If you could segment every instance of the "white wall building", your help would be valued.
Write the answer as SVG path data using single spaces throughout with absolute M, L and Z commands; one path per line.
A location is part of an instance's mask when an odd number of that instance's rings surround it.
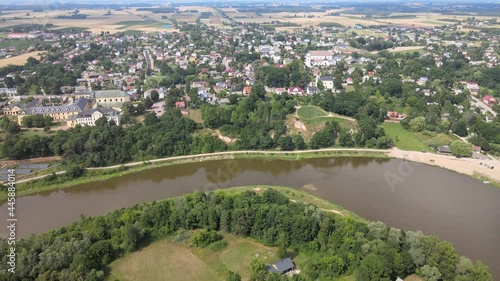
M 106 117 L 108 122 L 113 121 L 116 125 L 120 125 L 120 112 L 111 108 L 98 108 L 94 109 L 88 109 L 84 110 L 80 113 L 71 117 L 67 122 L 68 127 L 73 127 L 77 125 L 86 126 L 95 126 L 95 122 L 102 117 Z

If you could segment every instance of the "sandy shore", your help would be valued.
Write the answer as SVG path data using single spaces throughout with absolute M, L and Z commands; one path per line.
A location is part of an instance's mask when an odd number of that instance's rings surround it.
M 389 154 L 390 157 L 401 159 L 406 159 L 412 161 L 440 167 L 471 176 L 480 176 L 485 177 L 497 182 L 500 182 L 500 161 L 495 159 L 484 160 L 468 158 L 457 158 L 453 156 L 442 155 L 440 154 L 411 151 L 405 151 L 397 149 L 392 149 Z M 489 167 L 494 166 L 493 170 L 479 163 L 486 163 Z

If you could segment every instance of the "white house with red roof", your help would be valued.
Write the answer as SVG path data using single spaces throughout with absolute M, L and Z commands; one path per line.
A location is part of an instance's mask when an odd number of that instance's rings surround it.
M 298 87 L 290 87 L 288 90 L 288 94 L 291 95 L 302 95 L 304 94 L 304 90 L 302 88 Z

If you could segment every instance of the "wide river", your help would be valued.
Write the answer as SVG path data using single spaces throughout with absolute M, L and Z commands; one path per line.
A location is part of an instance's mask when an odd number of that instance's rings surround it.
M 61 190 L 21 197 L 17 199 L 18 237 L 46 231 L 80 220 L 80 215 L 95 216 L 138 203 L 173 197 L 199 190 L 206 191 L 214 189 L 256 184 L 289 186 L 296 188 L 306 188 L 310 192 L 344 207 L 369 220 L 382 221 L 390 226 L 410 230 L 421 230 L 426 234 L 432 234 L 452 242 L 459 254 L 467 256 L 473 260 L 480 259 L 488 265 L 496 280 L 500 279 L 500 204 L 500 190 L 476 180 L 444 169 L 392 159 L 346 158 L 320 158 L 295 161 L 256 159 L 252 160 L 222 160 L 169 166 L 151 169 L 104 181 L 85 184 Z M 0 217 L 7 218 L 7 207 L 5 203 L 0 208 Z M 7 234 L 4 226 L 0 232 L 3 237 Z

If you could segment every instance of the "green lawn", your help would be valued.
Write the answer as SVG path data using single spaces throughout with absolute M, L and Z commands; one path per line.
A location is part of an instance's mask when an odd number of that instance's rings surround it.
M 426 151 L 432 151 L 428 144 L 422 141 L 417 137 L 415 133 L 406 130 L 398 123 L 394 123 L 386 122 L 382 124 L 385 131 L 386 135 L 392 137 L 397 147 L 403 150 Z
M 224 235 L 227 246 L 221 249 L 214 248 L 212 244 L 205 248 L 190 247 L 188 240 L 173 243 L 171 238 L 151 244 L 140 251 L 129 254 L 111 264 L 111 272 L 108 280 L 113 281 L 117 280 L 124 281 L 160 280 L 179 281 L 189 280 L 212 281 L 225 280 L 224 269 L 228 269 L 239 273 L 243 280 L 248 280 L 251 274 L 250 262 L 257 256 L 270 263 L 278 259 L 275 248 L 267 247 L 250 239 L 229 235 Z
M 3 48 L 15 47 L 18 50 L 22 50 L 27 49 L 30 45 L 34 45 L 37 43 L 41 44 L 45 44 L 46 45 L 50 43 L 39 40 L 6 40 L 8 41 L 0 42 L 0 49 Z
M 302 106 L 297 110 L 297 114 L 299 118 L 305 118 L 303 119 L 314 118 L 323 116 L 327 116 L 328 114 L 327 112 L 320 108 L 315 106 Z
M 428 136 L 421 133 L 413 132 L 406 130 L 398 123 L 385 122 L 382 126 L 385 130 L 386 134 L 394 139 L 397 147 L 403 150 L 424 151 L 434 151 L 430 145 L 437 146 L 444 145 L 448 145 L 455 140 L 460 140 L 455 136 L 448 133 L 439 133 L 432 136 Z
M 189 112 L 189 117 L 194 121 L 199 124 L 202 124 L 203 122 L 202 117 L 201 110 L 197 109 L 190 109 Z

